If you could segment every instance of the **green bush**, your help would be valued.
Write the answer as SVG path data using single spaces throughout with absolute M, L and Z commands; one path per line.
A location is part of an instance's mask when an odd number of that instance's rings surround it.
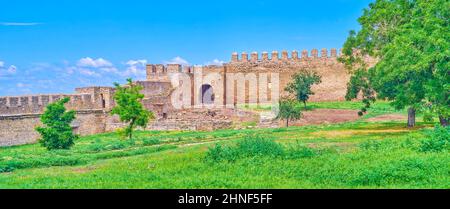
M 285 153 L 285 158 L 287 159 L 291 159 L 308 158 L 313 157 L 319 154 L 315 151 L 315 150 L 300 144 L 297 144 L 297 146 L 292 146 L 287 149 Z
M 367 140 L 369 141 L 365 141 L 359 144 L 359 147 L 364 150 L 369 151 L 376 151 L 380 149 L 382 145 L 380 141 L 372 140 Z
M 36 131 L 40 133 L 41 137 L 39 141 L 41 144 L 49 150 L 58 149 L 68 149 L 73 146 L 74 142 L 79 136 L 72 134 L 72 127 L 70 126 L 71 122 L 75 119 L 75 111 L 67 111 L 63 104 L 69 102 L 69 98 L 65 98 L 53 103 L 49 104 L 46 108 L 45 112 L 40 117 L 41 121 L 46 127 L 36 127 Z
M 8 164 L 7 165 L 1 166 L 0 169 L 0 173 L 11 172 L 15 170 L 16 169 L 12 166 Z
M 152 138 L 148 139 L 144 139 L 143 141 L 143 145 L 146 146 L 152 145 L 156 145 L 161 143 L 161 140 Z
M 283 147 L 277 143 L 272 140 L 260 137 L 261 136 L 247 136 L 247 137 L 237 142 L 237 144 L 233 146 L 223 146 L 219 144 L 216 144 L 215 147 L 209 148 L 206 157 L 207 161 L 211 161 L 215 162 L 224 161 L 232 162 L 240 158 L 246 157 L 250 157 L 267 156 L 274 157 L 283 155 Z
M 103 151 L 118 150 L 133 146 L 135 142 L 133 140 L 129 140 L 125 141 L 121 140 L 120 141 L 102 142 L 99 141 L 88 146 L 86 150 L 88 152 L 92 152 L 94 153 Z
M 420 148 L 419 148 L 421 152 L 439 152 L 445 150 L 450 150 L 450 127 L 443 127 L 439 125 L 437 125 L 432 132 L 428 134 L 428 138 L 421 141 Z
M 96 160 L 130 156 L 157 152 L 166 150 L 176 148 L 176 146 L 170 145 L 163 145 L 165 146 L 151 147 L 140 147 L 136 149 L 116 151 L 108 151 L 96 153 L 76 153 L 72 151 L 68 151 L 69 153 L 54 151 L 47 152 L 44 156 L 40 156 L 35 158 L 17 158 L 12 160 L 6 161 L 0 161 L 0 173 L 5 172 L 9 172 L 13 171 L 17 169 L 32 168 L 55 166 L 66 166 L 83 165 Z
M 227 161 L 231 162 L 235 161 L 238 157 L 236 150 L 229 146 L 223 146 L 219 144 L 216 144 L 214 147 L 210 148 L 209 149 L 206 154 L 206 158 L 204 158 L 208 161 L 217 162 L 223 161 Z
M 229 162 L 233 162 L 238 159 L 245 158 L 252 158 L 265 157 L 274 158 L 295 159 L 299 158 L 312 157 L 318 154 L 312 149 L 300 144 L 292 145 L 288 147 L 284 147 L 280 144 L 270 139 L 259 137 L 261 136 L 247 136 L 246 138 L 239 141 L 234 145 L 223 145 L 217 144 L 213 147 L 209 148 L 206 154 L 206 161 L 219 162 L 224 161 Z
M 259 156 L 267 156 L 274 157 L 283 155 L 284 149 L 283 151 L 283 147 L 279 144 L 270 139 L 263 138 L 259 136 L 255 136 L 257 137 L 249 137 L 243 140 L 238 141 L 237 146 L 237 150 L 239 153 L 237 154 L 248 157 Z

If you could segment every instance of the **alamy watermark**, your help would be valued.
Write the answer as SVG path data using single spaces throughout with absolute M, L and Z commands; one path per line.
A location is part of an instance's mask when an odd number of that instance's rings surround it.
M 210 72 L 204 72 L 202 66 L 194 67 L 193 73 L 169 73 L 169 77 L 174 88 L 171 97 L 171 103 L 175 109 L 194 108 L 234 108 L 242 106 L 259 107 L 271 107 L 271 111 L 274 115 L 278 114 L 278 104 L 280 97 L 279 73 L 232 73 Z

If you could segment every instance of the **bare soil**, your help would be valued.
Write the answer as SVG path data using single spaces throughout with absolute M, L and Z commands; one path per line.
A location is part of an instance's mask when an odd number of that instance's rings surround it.
M 407 116 L 400 114 L 384 114 L 386 115 L 382 115 L 367 119 L 366 121 L 371 122 L 389 121 L 405 121 L 407 120 Z
M 307 125 L 328 124 L 347 122 L 359 120 L 358 111 L 356 110 L 330 109 L 329 109 L 314 109 L 316 110 L 302 112 L 302 119 L 295 121 L 290 121 L 290 126 L 303 126 Z M 280 126 L 284 126 L 286 121 L 279 121 Z
M 403 132 L 407 132 L 410 130 L 404 129 L 385 129 L 381 130 L 346 130 L 326 131 L 320 131 L 312 133 L 312 135 L 317 136 L 325 137 L 329 138 L 338 137 L 350 137 L 356 135 L 365 135 L 369 134 L 386 133 L 394 133 Z

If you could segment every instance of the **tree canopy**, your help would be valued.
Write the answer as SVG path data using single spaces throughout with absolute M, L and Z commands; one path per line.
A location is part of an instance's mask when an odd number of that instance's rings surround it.
M 294 95 L 295 95 L 296 100 L 299 101 L 303 102 L 304 106 L 305 110 L 306 108 L 306 103 L 309 98 L 310 95 L 314 95 L 314 93 L 311 89 L 312 85 L 321 83 L 321 76 L 320 76 L 315 72 L 303 70 L 302 70 L 293 75 L 292 78 L 293 81 L 286 86 L 285 91 L 286 91 Z
M 153 113 L 147 110 L 143 107 L 142 100 L 145 96 L 139 92 L 144 88 L 142 86 L 135 83 L 131 79 L 127 79 L 127 85 L 123 86 L 117 83 L 114 83 L 116 90 L 114 97 L 116 104 L 116 106 L 112 109 L 111 114 L 115 114 L 119 115 L 121 121 L 129 124 L 124 131 L 125 135 L 130 139 L 132 139 L 132 132 L 136 126 L 144 127 L 145 128 L 148 123 L 149 119 L 154 117 Z
M 74 140 L 78 138 L 78 136 L 73 134 L 72 131 L 71 123 L 75 118 L 75 111 L 67 111 L 64 105 L 71 99 L 65 98 L 53 103 L 52 103 L 47 106 L 45 111 L 40 118 L 45 127 L 36 127 L 36 131 L 40 133 L 41 137 L 39 141 L 41 144 L 49 150 L 58 149 L 68 149 L 74 144 Z
M 286 127 L 290 126 L 289 125 L 289 121 L 296 120 L 300 119 L 302 115 L 301 112 L 301 108 L 297 101 L 292 99 L 286 98 L 282 98 L 284 99 L 279 100 L 279 111 L 277 117 L 277 119 L 285 119 L 286 121 Z
M 347 99 L 357 98 L 359 92 L 363 92 L 363 102 L 367 105 L 361 110 L 365 111 L 375 99 L 375 95 L 379 98 L 389 100 L 395 108 L 400 109 L 407 107 L 414 110 L 421 110 L 431 112 L 438 115 L 442 123 L 448 121 L 450 102 L 449 98 L 450 92 L 450 68 L 449 64 L 450 48 L 450 2 L 446 0 L 378 0 L 369 6 L 358 20 L 361 26 L 361 30 L 357 32 L 351 31 L 343 49 L 343 55 L 340 59 L 350 71 L 352 76 L 348 85 Z M 368 66 L 364 59 L 368 56 L 375 58 L 377 62 L 374 66 Z

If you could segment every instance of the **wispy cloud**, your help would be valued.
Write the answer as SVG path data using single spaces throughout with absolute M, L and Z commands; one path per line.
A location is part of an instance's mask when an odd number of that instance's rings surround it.
M 165 64 L 176 64 L 185 65 L 189 65 L 189 62 L 186 60 L 178 56 L 176 57 L 175 57 L 169 61 L 164 61 Z
M 215 59 L 211 61 L 205 63 L 205 65 L 215 65 L 220 66 L 224 64 L 225 62 L 221 60 L 217 59 Z
M 40 25 L 44 23 L 34 22 L 0 22 L 0 25 L 5 26 L 31 26 Z
M 17 69 L 18 68 L 14 65 L 9 65 L 9 67 L 6 66 L 4 61 L 0 61 L 0 75 L 11 75 L 16 73 Z
M 130 60 L 125 63 L 128 67 L 126 69 L 121 75 L 125 77 L 134 76 L 138 78 L 139 79 L 145 79 L 146 73 L 146 69 L 147 60 L 143 59 L 139 60 Z
M 81 67 L 94 67 L 98 68 L 103 67 L 109 67 L 113 66 L 111 62 L 107 60 L 102 58 L 94 59 L 93 59 L 89 57 L 85 57 L 87 58 L 82 58 L 78 61 L 77 65 Z
M 89 76 L 95 76 L 99 77 L 101 73 L 102 72 L 111 73 L 118 73 L 119 71 L 111 62 L 103 58 L 93 59 L 89 57 L 85 57 L 87 58 L 81 58 L 77 63 L 77 67 L 74 69 L 78 69 L 81 74 Z M 100 70 L 101 72 L 96 72 Z

